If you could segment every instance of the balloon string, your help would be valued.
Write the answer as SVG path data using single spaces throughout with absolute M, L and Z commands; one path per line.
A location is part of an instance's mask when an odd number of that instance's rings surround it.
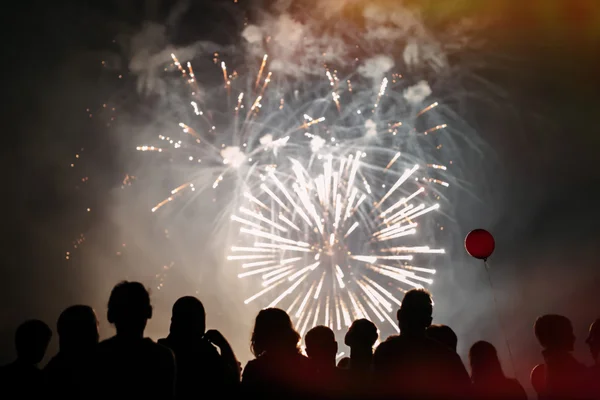
M 514 360 L 508 338 L 503 322 L 500 312 L 496 295 L 495 289 L 492 282 L 491 275 L 489 270 L 489 266 L 486 259 L 484 259 L 484 263 L 488 280 L 491 290 L 493 298 L 499 325 L 503 335 L 505 342 L 506 347 L 508 351 L 509 357 L 514 374 L 516 379 L 517 371 L 515 365 Z

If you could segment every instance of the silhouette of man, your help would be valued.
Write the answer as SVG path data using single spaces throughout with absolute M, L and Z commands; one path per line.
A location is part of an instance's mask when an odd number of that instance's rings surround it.
M 495 348 L 491 343 L 484 341 L 478 341 L 470 349 L 469 354 L 469 358 L 471 369 L 471 378 L 473 385 L 473 394 L 475 399 L 520 400 L 527 400 L 527 395 L 520 383 L 515 379 L 510 379 L 505 376 Z
M 46 385 L 50 397 L 54 396 L 64 399 L 81 399 L 88 396 L 92 379 L 91 363 L 99 340 L 98 321 L 95 312 L 91 307 L 83 305 L 74 305 L 64 310 L 59 317 L 57 324 L 57 329 L 59 337 L 59 353 L 53 357 L 44 370 Z
M 173 305 L 170 332 L 167 338 L 159 339 L 158 343 L 170 348 L 175 355 L 177 366 L 176 399 L 187 399 L 207 397 L 224 397 L 231 396 L 239 383 L 240 379 L 240 373 L 238 362 L 232 349 L 228 342 L 219 331 L 215 330 L 206 331 L 206 319 L 204 306 L 197 298 L 190 296 L 179 298 Z M 215 347 L 220 348 L 220 355 Z
M 534 327 L 535 336 L 543 349 L 542 354 L 545 361 L 545 390 L 541 391 L 545 398 L 568 398 L 575 399 L 588 397 L 586 384 L 589 376 L 587 368 L 573 357 L 571 353 L 574 347 L 575 338 L 570 320 L 562 315 L 544 315 L 536 320 Z
M 43 322 L 39 320 L 30 320 L 21 324 L 17 329 L 15 335 L 15 344 L 17 355 L 17 360 L 10 364 L 0 368 L 0 389 L 3 396 L 9 396 L 13 398 L 36 398 L 42 395 L 43 380 L 42 373 L 36 365 L 43 359 L 52 335 L 51 329 Z
M 426 333 L 428 337 L 439 342 L 440 343 L 445 345 L 449 348 L 455 352 L 457 351 L 457 344 L 458 340 L 457 336 L 453 330 L 449 326 L 445 325 L 437 324 L 439 325 L 431 325 L 427 328 Z
M 348 364 L 348 369 L 356 371 L 360 371 L 360 373 L 368 372 L 372 371 L 373 347 L 378 338 L 378 334 L 377 327 L 370 321 L 366 319 L 358 319 L 353 322 L 345 336 L 345 344 L 350 347 L 351 352 Z
M 346 345 L 350 347 L 350 357 L 341 359 L 337 366 L 344 371 L 345 384 L 348 393 L 352 394 L 352 398 L 364 398 L 372 395 L 373 375 L 373 348 L 379 336 L 377 328 L 372 322 L 366 319 L 358 319 L 353 322 L 345 336 L 344 341 Z
M 468 396 L 470 389 L 470 378 L 458 355 L 444 345 L 427 337 L 426 332 L 427 327 L 431 324 L 433 307 L 430 294 L 425 289 L 413 289 L 406 293 L 397 314 L 400 330 L 400 335 L 389 338 L 378 347 L 374 355 L 374 366 L 375 374 L 380 383 L 381 394 L 387 398 L 393 397 L 416 398 L 458 398 L 463 399 Z
M 113 398 L 132 399 L 174 399 L 175 361 L 171 350 L 155 343 L 150 339 L 143 336 L 147 322 L 152 316 L 152 308 L 148 292 L 141 283 L 124 281 L 116 285 L 112 290 L 108 304 L 107 318 L 109 322 L 115 325 L 117 333 L 111 338 L 101 342 L 98 346 L 96 365 L 96 375 L 98 384 L 94 390 L 94 395 L 99 399 Z
M 336 397 L 341 395 L 342 386 L 342 377 L 340 371 L 336 366 L 336 357 L 338 349 L 338 344 L 335 339 L 335 334 L 329 327 L 323 326 L 317 326 L 308 331 L 305 337 L 306 353 L 316 372 L 316 377 L 317 389 L 321 397 Z
M 325 326 L 317 326 L 308 331 L 305 337 L 306 349 L 306 354 L 318 371 L 328 373 L 336 369 L 336 358 L 338 347 L 333 331 L 329 328 Z

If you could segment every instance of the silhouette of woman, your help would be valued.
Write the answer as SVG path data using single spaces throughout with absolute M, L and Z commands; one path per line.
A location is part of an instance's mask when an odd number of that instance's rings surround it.
M 299 345 L 300 336 L 295 330 L 288 314 L 283 309 L 269 308 L 260 311 L 256 318 L 251 340 L 251 350 L 257 359 L 249 361 L 243 372 L 242 381 L 242 388 L 245 396 L 249 398 L 286 398 L 298 396 L 304 397 L 312 386 L 311 382 L 314 375 L 308 358 L 302 355 Z
M 481 399 L 501 399 L 526 400 L 527 396 L 523 388 L 517 380 L 507 378 L 504 374 L 495 348 L 491 343 L 484 341 L 479 341 L 472 346 L 469 352 L 469 358 L 471 369 L 471 377 L 473 384 L 473 390 L 474 398 Z

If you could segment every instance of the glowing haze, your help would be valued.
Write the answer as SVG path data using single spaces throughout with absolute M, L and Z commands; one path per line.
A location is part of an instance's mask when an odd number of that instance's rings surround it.
M 398 331 L 394 315 L 404 292 L 413 287 L 430 287 L 444 251 L 435 233 L 444 229 L 440 211 L 448 208 L 444 191 L 451 184 L 452 140 L 443 107 L 435 97 L 434 83 L 450 71 L 444 49 L 460 39 L 452 36 L 443 45 L 430 36 L 415 12 L 398 5 L 369 5 L 362 9 L 364 35 L 352 39 L 339 15 L 354 3 L 324 2 L 312 11 L 321 17 L 297 19 L 288 2 L 278 2 L 274 8 L 262 11 L 240 30 L 240 44 L 226 47 L 201 41 L 179 49 L 164 42 L 160 27 L 149 25 L 131 40 L 137 50 L 131 58 L 130 67 L 138 76 L 138 89 L 178 100 L 179 129 L 166 131 L 139 144 L 137 150 L 148 153 L 148 164 L 159 153 L 182 171 L 180 179 L 150 211 L 159 213 L 166 207 L 193 207 L 192 199 L 218 198 L 222 209 L 217 225 L 232 230 L 230 237 L 214 236 L 229 249 L 221 274 L 246 280 L 244 304 L 257 307 L 278 306 L 290 312 L 302 334 L 315 324 L 324 324 L 340 331 L 358 317 L 386 323 L 389 329 Z M 183 91 L 170 79 L 176 73 L 183 84 Z M 207 84 L 217 72 L 221 82 Z M 203 68 L 195 70 L 193 64 L 199 61 Z

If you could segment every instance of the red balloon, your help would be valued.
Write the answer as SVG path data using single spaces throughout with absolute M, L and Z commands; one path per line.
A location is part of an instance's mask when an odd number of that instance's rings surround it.
M 475 258 L 485 260 L 494 253 L 495 245 L 495 241 L 492 235 L 487 231 L 483 229 L 476 229 L 468 233 L 465 239 L 465 248 L 468 254 Z

